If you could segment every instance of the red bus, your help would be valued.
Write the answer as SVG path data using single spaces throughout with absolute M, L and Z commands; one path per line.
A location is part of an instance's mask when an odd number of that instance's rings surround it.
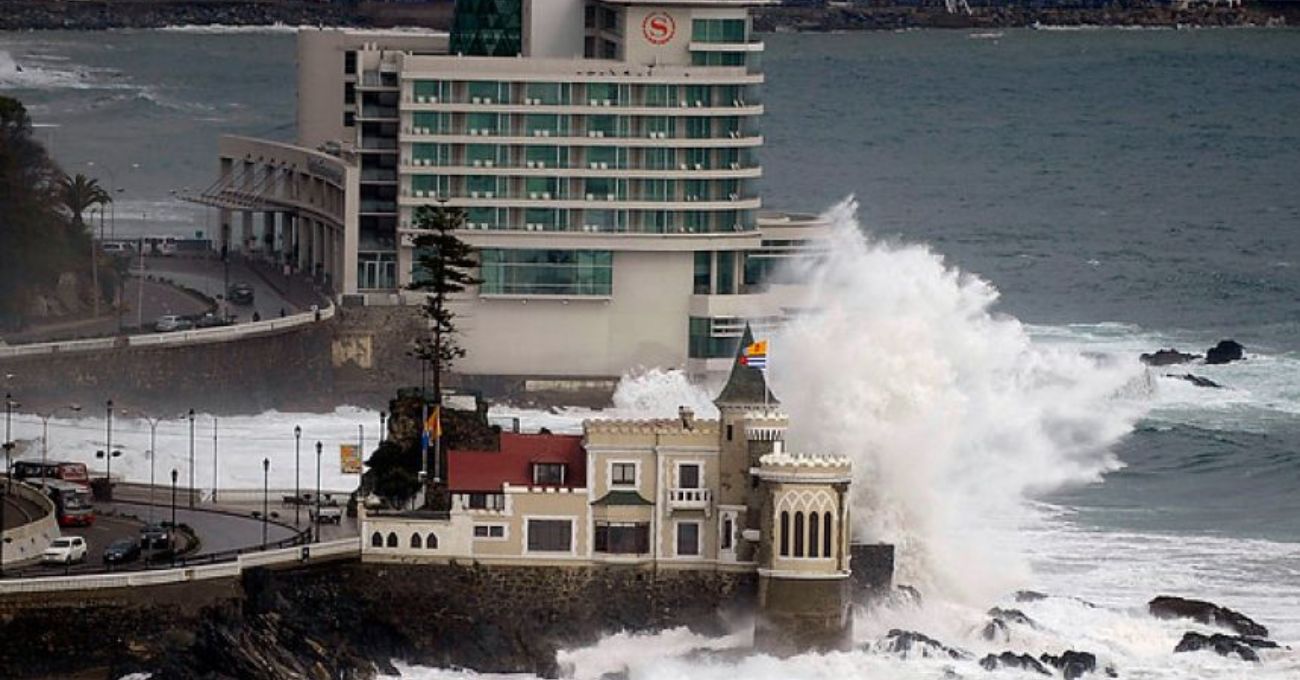
M 55 479 L 78 484 L 85 487 L 89 487 L 90 480 L 85 464 L 74 462 L 48 462 L 44 463 L 37 461 L 18 461 L 13 464 L 12 476 L 16 479 L 22 480 L 29 479 Z
M 95 520 L 95 514 L 89 490 L 85 486 L 68 481 L 53 479 L 34 479 L 29 482 L 41 486 L 54 504 L 58 523 L 61 527 L 76 526 L 91 526 Z

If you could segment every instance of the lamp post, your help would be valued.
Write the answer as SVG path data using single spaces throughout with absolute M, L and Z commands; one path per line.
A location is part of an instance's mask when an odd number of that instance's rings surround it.
M 300 525 L 301 493 L 300 490 L 300 450 L 301 430 L 301 426 L 295 426 L 294 430 L 295 442 L 295 496 L 294 500 L 295 514 L 295 529 L 297 530 Z
M 106 446 L 105 451 L 110 453 L 113 449 L 112 444 L 112 434 L 113 402 L 110 398 L 106 403 Z M 112 455 L 106 455 L 106 471 L 107 499 L 111 500 L 112 497 L 111 466 Z
M 387 412 L 381 410 L 379 414 L 380 420 L 379 442 L 381 443 L 387 440 L 387 433 L 386 426 Z
M 314 519 L 316 542 L 320 542 L 320 530 L 321 520 L 320 516 L 321 502 L 321 458 L 323 450 L 323 444 L 319 440 L 316 444 L 317 463 L 316 468 L 316 493 L 315 497 L 316 511 Z
M 154 519 L 155 477 L 156 455 L 156 429 L 159 423 L 166 418 L 160 417 L 156 417 L 152 418 L 147 415 L 141 414 L 142 418 L 150 425 L 150 445 L 149 452 L 150 467 L 149 490 L 149 523 L 152 524 Z
M 45 414 L 38 414 L 42 422 L 42 475 L 44 475 L 44 470 L 48 457 L 48 428 L 50 419 L 62 409 L 66 409 L 78 412 L 81 410 L 81 406 L 74 404 L 58 407 Z
M 262 549 L 266 551 L 268 536 L 269 489 L 269 467 L 270 463 L 268 458 L 264 458 L 263 462 L 264 478 L 264 492 L 262 518 Z
M 213 422 L 213 475 L 212 482 L 213 486 L 212 501 L 215 504 L 217 500 L 217 490 L 219 485 L 218 480 L 218 421 L 214 415 Z
M 187 414 L 189 422 L 190 437 L 189 448 L 190 495 L 189 504 L 192 509 L 193 505 L 193 481 L 195 454 L 195 412 L 192 407 Z
M 178 475 L 177 469 L 173 468 L 171 472 L 171 526 L 168 532 L 169 550 L 172 565 L 175 566 L 175 543 L 176 521 L 176 494 Z
M 12 426 L 12 413 L 14 408 L 19 404 L 13 400 L 11 394 L 7 392 L 5 396 L 5 438 L 3 443 L 6 454 L 6 489 L 8 489 L 11 483 L 11 463 L 10 459 L 13 446 L 11 430 Z

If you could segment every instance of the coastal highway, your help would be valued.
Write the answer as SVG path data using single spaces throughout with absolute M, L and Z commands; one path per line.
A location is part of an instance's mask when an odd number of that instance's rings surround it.
M 197 553 L 186 558 L 191 559 L 200 558 L 205 555 L 239 549 L 259 548 L 262 541 L 262 522 L 250 516 L 193 510 L 178 506 L 176 510 L 176 523 L 188 525 L 194 529 L 200 540 L 200 547 Z M 121 515 L 130 515 L 146 522 L 150 521 L 152 511 L 153 521 L 171 522 L 171 505 L 157 506 L 119 501 L 104 506 Z M 294 533 L 290 528 L 267 522 L 267 541 L 271 543 L 292 537 Z
M 41 514 L 41 509 L 37 504 L 27 499 L 14 496 L 3 496 L 4 508 L 4 529 L 8 530 L 24 524 L 37 517 Z M 0 486 L 5 483 L 0 479 Z

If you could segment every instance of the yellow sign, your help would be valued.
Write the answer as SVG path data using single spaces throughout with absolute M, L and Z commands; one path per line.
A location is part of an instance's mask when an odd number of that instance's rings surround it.
M 362 471 L 362 456 L 359 446 L 355 444 L 342 444 L 340 447 L 340 465 L 342 474 L 360 474 Z

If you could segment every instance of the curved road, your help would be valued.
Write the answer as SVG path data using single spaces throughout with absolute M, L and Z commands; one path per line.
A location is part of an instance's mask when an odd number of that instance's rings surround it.
M 41 509 L 39 505 L 27 499 L 14 496 L 3 495 L 3 491 L 0 491 L 0 496 L 4 503 L 4 530 L 9 530 L 26 523 L 40 515 Z M 0 488 L 4 483 L 0 481 Z
M 201 543 L 199 551 L 186 559 L 191 559 L 205 555 L 239 549 L 259 548 L 262 543 L 262 521 L 249 516 L 194 510 L 182 507 L 176 507 L 176 523 L 189 525 L 199 537 Z M 151 506 L 147 504 L 117 501 L 110 504 L 99 504 L 103 508 L 115 511 L 119 515 L 128 515 L 136 517 L 143 521 L 171 522 L 171 506 Z M 267 522 L 267 543 L 272 543 L 293 537 L 294 533 L 290 528 Z

